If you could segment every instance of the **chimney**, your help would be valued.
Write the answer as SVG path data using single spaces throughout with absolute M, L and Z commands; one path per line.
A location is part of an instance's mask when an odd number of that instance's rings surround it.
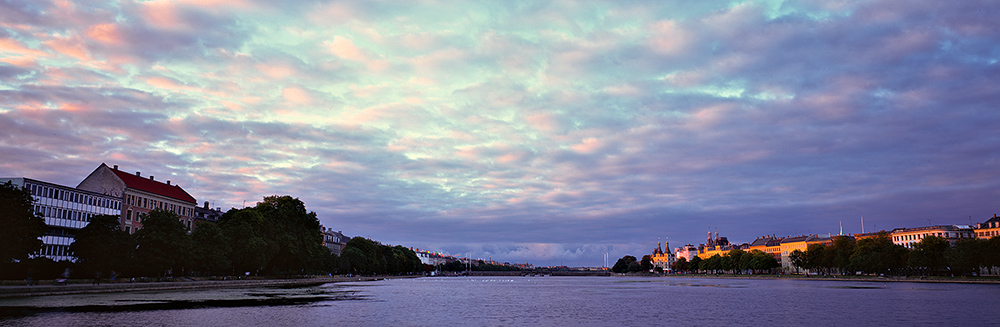
M 167 185 L 171 185 L 171 181 L 169 180 L 166 181 Z
M 204 201 L 204 209 L 208 209 L 209 207 L 208 208 L 209 204 L 209 201 Z
M 134 174 L 138 177 L 141 177 L 141 172 L 138 171 Z
M 113 168 L 114 170 L 118 170 L 118 165 L 114 165 Z
M 150 175 L 149 178 L 151 181 L 154 180 L 154 176 L 152 175 Z

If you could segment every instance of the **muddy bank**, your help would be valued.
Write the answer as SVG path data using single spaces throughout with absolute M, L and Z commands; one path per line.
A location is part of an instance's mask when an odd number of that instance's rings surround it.
M 259 287 L 297 287 L 340 282 L 380 280 L 390 278 L 410 278 L 410 276 L 378 276 L 376 277 L 324 277 L 293 279 L 251 279 L 188 281 L 150 282 L 128 282 L 102 283 L 98 285 L 90 283 L 74 283 L 62 285 L 5 286 L 0 286 L 0 298 L 60 295 L 104 293 L 138 291 L 174 290 L 220 288 Z

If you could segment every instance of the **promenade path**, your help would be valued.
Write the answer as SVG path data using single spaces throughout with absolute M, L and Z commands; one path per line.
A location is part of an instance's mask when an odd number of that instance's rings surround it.
M 242 287 L 299 286 L 318 285 L 328 283 L 359 281 L 370 281 L 395 277 L 377 276 L 379 277 L 324 277 L 293 279 L 244 279 L 222 280 L 187 281 L 147 282 L 138 282 L 118 281 L 113 283 L 105 282 L 96 285 L 91 283 L 73 283 L 61 285 L 52 285 L 14 286 L 6 285 L 0 286 L 0 298 L 58 295 L 104 293 L 138 291 L 175 290 L 209 288 L 238 288 Z

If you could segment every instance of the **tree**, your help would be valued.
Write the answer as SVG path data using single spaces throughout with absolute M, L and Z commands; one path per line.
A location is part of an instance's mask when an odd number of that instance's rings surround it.
M 725 257 L 723 261 L 723 270 L 732 270 L 736 273 L 741 273 L 741 271 L 749 269 L 749 257 L 745 251 L 738 249 L 733 249 L 726 253 Z M 743 262 L 746 256 L 746 262 Z
M 122 271 L 129 267 L 133 258 L 133 253 L 135 245 L 130 235 L 121 229 L 119 217 L 112 215 L 99 215 L 92 218 L 90 222 L 76 234 L 75 241 L 71 244 L 70 249 L 78 259 L 78 264 L 83 268 L 92 272 L 117 271 Z
M 842 236 L 834 236 L 832 246 L 828 249 L 829 263 L 832 268 L 837 268 L 841 274 L 843 274 L 850 270 L 850 257 L 853 255 L 855 247 L 855 241 L 850 237 L 840 235 Z
M 950 243 L 946 240 L 940 237 L 934 236 L 926 236 L 914 245 L 914 249 L 910 253 L 909 262 L 909 266 L 926 268 L 928 274 L 934 274 L 944 269 L 947 265 L 947 257 L 950 247 Z
M 220 227 L 213 223 L 207 222 L 199 222 L 191 235 L 193 249 L 191 255 L 191 268 L 202 273 L 213 275 L 218 274 L 226 274 L 230 272 L 231 264 L 230 258 L 231 252 L 231 245 L 228 239 Z
M 640 267 L 641 271 L 646 272 L 648 272 L 653 269 L 653 267 L 651 255 L 644 255 L 641 260 L 640 263 Z
M 744 258 L 749 258 L 748 269 L 752 270 L 758 273 L 763 273 L 772 269 L 780 267 L 780 265 L 775 257 L 770 254 L 759 250 L 754 250 L 744 256 Z
M 958 274 L 975 274 L 979 272 L 981 268 L 986 267 L 987 256 L 989 245 L 989 241 L 984 239 L 963 239 L 958 241 L 949 253 L 949 259 L 950 265 Z
M 345 246 L 343 258 L 348 261 L 351 271 L 357 274 L 374 274 L 382 271 L 378 257 L 378 246 L 372 241 L 362 237 L 354 237 L 349 240 Z
M 812 268 L 812 266 L 804 252 L 800 250 L 793 250 L 789 255 L 789 259 L 792 265 L 799 269 L 803 269 L 808 270 Z
M 672 267 L 674 271 L 687 271 L 689 268 L 689 263 L 686 258 L 682 257 L 674 261 Z
M 149 275 L 166 275 L 169 271 L 173 274 L 181 274 L 187 262 L 192 248 L 191 241 L 184 226 L 180 221 L 175 213 L 165 210 L 157 209 L 148 213 L 142 221 L 143 227 L 138 231 L 134 235 L 137 246 L 135 251 L 136 257 L 136 262 L 139 266 L 139 270 Z
M 812 267 L 809 269 L 821 268 L 825 271 L 829 269 L 832 265 L 830 258 L 833 257 L 828 253 L 826 245 L 820 244 L 809 244 L 805 253 L 806 261 Z
M 898 273 L 906 266 L 909 250 L 902 246 L 893 243 L 889 232 L 881 231 L 874 237 L 858 240 L 850 259 L 850 270 L 873 274 L 880 274 L 891 275 L 894 273 Z
M 266 269 L 275 273 L 304 273 L 318 270 L 323 264 L 323 257 L 327 251 L 322 245 L 322 236 L 319 232 L 320 226 L 315 212 L 308 212 L 301 200 L 287 196 L 270 196 L 266 197 L 254 207 L 264 218 L 267 223 L 265 227 L 268 246 L 276 247 L 276 252 L 267 264 Z
M 637 259 L 633 256 L 627 255 L 619 259 L 612 268 L 612 272 L 619 273 L 625 273 L 629 272 L 629 270 L 631 263 L 635 263 Z
M 701 264 L 704 260 L 698 256 L 696 256 L 690 260 L 689 265 L 689 270 L 693 271 L 697 271 L 702 270 Z
M 231 244 L 230 261 L 235 273 L 251 272 L 256 273 L 262 270 L 277 252 L 277 247 L 268 244 L 263 216 L 257 211 L 252 208 L 234 209 L 227 212 L 220 218 L 219 227 Z
M 47 230 L 43 217 L 38 213 L 34 212 L 34 199 L 28 190 L 14 186 L 10 181 L 0 186 L 0 227 L 0 264 L 24 260 L 28 258 L 30 254 L 38 251 L 43 243 L 40 239 Z

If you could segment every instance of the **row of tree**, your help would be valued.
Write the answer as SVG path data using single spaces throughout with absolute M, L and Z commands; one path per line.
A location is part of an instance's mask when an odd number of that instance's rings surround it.
M 696 256 L 690 262 L 685 258 L 680 258 L 672 264 L 671 269 L 676 272 L 693 272 L 704 271 L 713 273 L 726 272 L 736 274 L 750 274 L 769 273 L 780 266 L 776 258 L 769 254 L 758 250 L 754 250 L 749 252 L 738 249 L 734 249 L 722 255 L 716 255 L 704 260 Z M 651 255 L 645 255 L 638 262 L 635 256 L 627 255 L 618 260 L 612 268 L 612 272 L 619 273 L 653 272 L 662 273 L 662 268 L 653 265 Z
M 357 274 L 402 274 L 424 272 L 424 267 L 414 252 L 401 246 L 388 247 L 357 236 L 346 244 L 342 257 L 333 254 L 322 242 L 319 222 L 314 212 L 307 211 L 303 202 L 289 196 L 268 196 L 253 207 L 230 210 L 223 215 L 217 224 L 201 222 L 190 232 L 172 211 L 155 210 L 141 216 L 143 227 L 131 235 L 121 230 L 118 216 L 107 215 L 93 217 L 87 225 L 76 233 L 76 239 L 69 250 L 78 258 L 77 262 L 46 263 L 47 259 L 31 258 L 42 246 L 40 238 L 48 229 L 42 217 L 33 210 L 33 197 L 24 189 L 5 183 L 0 188 L 0 238 L 0 276 L 9 277 L 11 271 L 29 272 L 44 267 L 45 271 L 69 268 L 77 271 L 76 276 L 109 275 L 113 272 L 119 276 L 177 276 L 242 275 L 246 274 L 278 276 L 287 275 L 352 273 Z
M 762 274 L 773 273 L 775 269 L 781 267 L 775 256 L 759 250 L 745 251 L 738 249 L 734 249 L 722 255 L 717 254 L 703 260 L 699 257 L 695 257 L 689 262 L 684 258 L 680 258 L 674 262 L 672 268 L 676 271 L 683 271 L 687 272 L 698 271 L 704 271 L 712 273 L 753 274 Z
M 175 213 L 163 210 L 154 210 L 142 216 L 142 228 L 131 235 L 121 230 L 118 216 L 98 216 L 77 233 L 75 241 L 69 249 L 78 259 L 79 267 L 87 271 L 100 272 L 117 271 L 139 276 L 236 275 L 249 274 L 289 275 L 327 273 L 341 269 L 340 261 L 323 245 L 315 213 L 307 212 L 302 201 L 288 196 L 270 196 L 251 208 L 233 209 L 223 215 L 217 224 L 200 222 L 190 234 Z
M 874 237 L 857 240 L 844 236 L 834 237 L 832 245 L 812 244 L 804 251 L 796 250 L 789 254 L 790 261 L 796 267 L 826 274 L 852 274 L 858 272 L 869 274 L 900 275 L 967 275 L 976 274 L 984 268 L 1000 267 L 1000 237 L 994 237 L 988 240 L 973 238 L 959 240 L 953 245 L 946 239 L 935 236 L 926 236 L 916 243 L 912 250 L 893 243 L 889 232 L 881 232 Z
M 971 238 L 958 241 L 953 245 L 946 239 L 935 236 L 924 237 L 911 250 L 892 242 L 890 233 L 883 231 L 872 237 L 858 240 L 845 236 L 834 237 L 831 244 L 810 244 L 806 251 L 795 250 L 788 255 L 792 266 L 815 273 L 830 274 L 853 274 L 857 273 L 891 275 L 968 275 L 977 274 L 985 268 L 1000 267 L 1000 237 L 994 237 L 988 240 Z M 773 273 L 781 265 L 772 255 L 758 250 L 747 252 L 739 249 L 705 259 L 696 256 L 689 261 L 684 258 L 677 259 L 671 267 L 675 271 L 745 274 Z M 634 256 L 626 255 L 617 261 L 611 270 L 617 273 L 653 271 L 648 255 L 638 262 Z

